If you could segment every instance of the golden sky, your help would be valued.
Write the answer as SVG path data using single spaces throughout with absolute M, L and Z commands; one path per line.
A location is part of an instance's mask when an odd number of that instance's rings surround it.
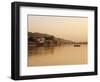
M 79 41 L 87 41 L 88 35 L 88 18 L 86 17 L 76 17 L 60 16 L 43 16 L 29 15 L 28 18 L 28 31 L 31 32 L 36 32 L 50 34 L 55 36 L 61 38 L 68 40 Z

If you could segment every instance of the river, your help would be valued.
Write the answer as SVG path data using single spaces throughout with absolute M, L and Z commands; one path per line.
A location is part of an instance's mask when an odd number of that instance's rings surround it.
M 71 65 L 82 64 L 86 64 L 88 63 L 88 59 L 87 50 L 88 52 L 87 44 L 81 44 L 81 46 L 79 47 L 75 47 L 72 45 L 66 45 L 54 47 L 34 47 L 28 48 L 28 66 L 41 66 L 56 65 Z

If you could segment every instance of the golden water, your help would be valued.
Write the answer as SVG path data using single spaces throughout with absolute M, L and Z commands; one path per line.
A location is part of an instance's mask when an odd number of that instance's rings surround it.
M 82 45 L 79 47 L 75 47 L 72 45 L 63 45 L 65 46 L 51 47 L 38 47 L 28 48 L 28 66 L 40 66 L 55 65 L 67 65 L 82 64 L 86 64 L 88 63 L 87 60 L 88 62 L 87 58 L 88 60 L 87 56 L 88 58 L 87 51 L 87 45 Z

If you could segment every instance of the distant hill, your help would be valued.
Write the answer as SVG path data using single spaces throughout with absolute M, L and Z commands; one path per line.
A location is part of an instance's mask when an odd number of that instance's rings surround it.
M 67 44 L 74 44 L 77 42 L 70 41 L 72 40 L 67 40 L 53 36 L 54 35 L 45 34 L 36 32 L 32 33 L 33 32 L 28 32 L 28 44 L 32 46 L 57 46 Z M 84 43 L 85 45 L 86 42 L 79 42 L 79 44 L 83 44 Z M 76 43 L 78 44 L 78 42 Z
M 40 33 L 36 32 L 32 33 L 33 32 L 28 32 L 28 41 L 29 45 L 38 46 L 55 46 L 67 44 L 70 44 L 75 43 L 73 41 L 69 40 L 65 40 L 61 38 L 58 38 L 52 35 Z
M 36 32 L 32 33 L 33 32 L 28 32 L 28 37 L 30 37 L 30 36 L 34 38 L 38 38 L 39 37 L 40 38 L 45 37 L 49 37 L 53 35 L 44 34 Z

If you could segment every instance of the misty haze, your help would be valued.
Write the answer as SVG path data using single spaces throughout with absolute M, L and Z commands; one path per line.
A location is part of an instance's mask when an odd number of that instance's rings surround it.
M 41 16 L 35 15 L 28 15 L 28 64 L 26 65 L 31 66 L 37 66 L 60 65 L 70 65 L 83 64 L 87 64 L 88 62 L 87 58 L 88 56 L 88 51 L 87 53 L 88 45 L 88 18 L 86 17 L 78 17 L 60 16 L 45 16 L 39 15 Z

